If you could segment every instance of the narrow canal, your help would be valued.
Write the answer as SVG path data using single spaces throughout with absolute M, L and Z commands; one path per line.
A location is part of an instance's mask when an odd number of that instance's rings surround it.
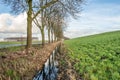
M 52 53 L 43 66 L 42 70 L 41 70 L 37 73 L 33 79 L 34 80 L 56 80 L 57 78 L 57 74 L 58 70 L 57 66 L 58 68 L 58 63 L 55 58 L 55 56 L 57 53 L 57 47 Z

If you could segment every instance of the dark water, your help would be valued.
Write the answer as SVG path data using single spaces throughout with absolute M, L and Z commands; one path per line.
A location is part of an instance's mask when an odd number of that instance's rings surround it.
M 57 80 L 57 76 L 58 68 L 54 67 L 52 68 L 50 68 L 50 73 L 49 70 L 45 69 L 41 71 L 39 71 L 39 73 L 32 79 L 35 80 Z M 45 73 L 45 71 L 46 71 L 46 72 Z
M 39 74 L 35 75 L 36 76 L 32 79 L 35 80 L 57 80 L 57 76 L 58 68 L 57 69 L 58 65 L 58 63 L 59 62 L 55 61 L 55 51 L 53 51 L 53 52 L 49 59 L 46 61 L 42 70 L 37 73 Z

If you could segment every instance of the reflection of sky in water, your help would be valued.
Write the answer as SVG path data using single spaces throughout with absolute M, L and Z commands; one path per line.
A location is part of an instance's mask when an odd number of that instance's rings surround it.
M 55 55 L 52 54 L 56 54 L 54 50 L 53 52 L 50 56 L 45 63 L 45 64 L 42 70 L 40 71 L 39 72 L 33 79 L 34 80 L 56 80 L 58 71 L 57 64 L 58 62 L 54 59 Z M 56 62 L 57 62 L 57 63 L 56 64 Z

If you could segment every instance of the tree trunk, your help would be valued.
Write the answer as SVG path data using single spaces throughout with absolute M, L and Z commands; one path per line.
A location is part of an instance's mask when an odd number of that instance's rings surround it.
M 28 49 L 31 48 L 32 44 L 32 0 L 29 0 L 28 3 L 29 8 L 27 14 L 27 43 L 26 48 L 28 53 Z
M 51 41 L 53 44 L 53 33 L 51 29 Z
M 54 28 L 54 34 L 53 32 L 54 36 L 54 43 L 56 40 L 57 33 L 56 33 Z
M 44 48 L 45 42 L 45 37 L 44 33 L 44 29 L 45 28 L 41 29 L 41 33 L 42 39 L 42 45 Z
M 50 28 L 48 28 L 48 43 L 50 43 Z

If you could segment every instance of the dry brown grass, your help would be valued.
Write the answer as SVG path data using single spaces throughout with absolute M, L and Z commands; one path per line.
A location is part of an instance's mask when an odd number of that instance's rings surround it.
M 0 80 L 31 80 L 33 77 L 37 72 L 38 71 L 41 69 L 42 69 L 43 65 L 46 61 L 52 52 L 55 48 L 57 46 L 61 43 L 60 42 L 56 42 L 51 44 L 47 44 L 42 48 L 37 47 L 33 47 L 29 50 L 29 54 L 26 54 L 26 51 L 24 49 L 21 51 L 17 51 L 8 53 L 7 55 L 1 56 L 0 57 Z

